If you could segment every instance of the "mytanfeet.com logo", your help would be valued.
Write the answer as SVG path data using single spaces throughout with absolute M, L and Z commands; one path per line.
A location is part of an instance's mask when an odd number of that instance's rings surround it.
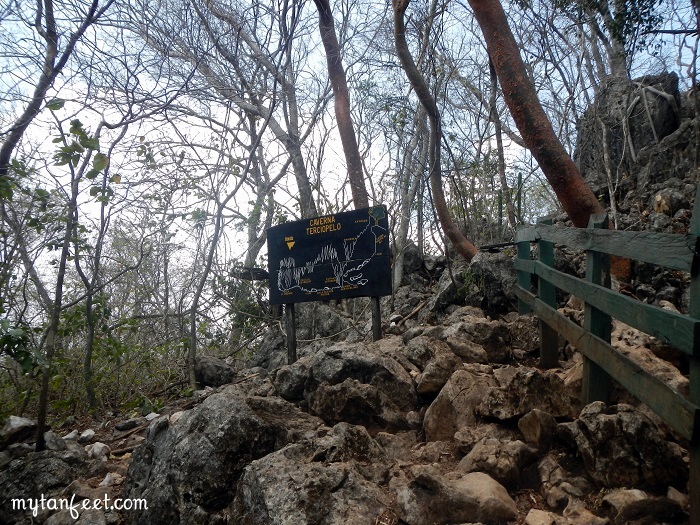
M 100 499 L 86 499 L 76 500 L 75 494 L 70 498 L 54 498 L 43 495 L 39 498 L 16 498 L 11 501 L 13 511 L 30 511 L 35 518 L 40 511 L 57 511 L 68 510 L 72 518 L 78 519 L 82 511 L 93 509 L 98 510 L 113 510 L 117 511 L 126 510 L 148 510 L 148 505 L 146 499 L 120 499 L 122 498 L 111 499 L 106 495 Z

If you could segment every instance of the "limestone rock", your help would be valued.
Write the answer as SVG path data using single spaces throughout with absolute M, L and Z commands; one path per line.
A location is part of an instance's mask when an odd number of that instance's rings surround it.
M 566 507 L 572 499 L 582 499 L 588 495 L 592 490 L 592 486 L 588 480 L 580 476 L 576 476 L 564 469 L 560 464 L 555 455 L 550 453 L 543 458 L 538 465 L 538 473 L 541 483 L 541 492 L 547 503 L 552 509 L 562 509 Z
M 555 419 L 548 413 L 538 409 L 533 409 L 522 417 L 518 422 L 518 427 L 522 433 L 526 441 L 543 450 L 548 449 L 551 445 L 555 435 L 557 423 Z
M 516 505 L 504 488 L 485 473 L 473 473 L 451 479 L 442 476 L 435 468 L 427 466 L 415 466 L 410 469 L 412 480 L 398 490 L 396 499 L 399 517 L 410 525 L 442 525 L 450 523 L 480 522 L 485 524 L 498 523 L 516 518 L 518 514 Z
M 326 437 L 314 439 L 310 442 L 291 444 L 280 450 L 254 461 L 246 467 L 237 487 L 235 500 L 231 507 L 231 522 L 245 524 L 265 524 L 304 525 L 315 523 L 362 525 L 375 522 L 378 517 L 388 513 L 389 499 L 375 483 L 382 477 L 379 471 L 386 469 L 387 456 L 362 427 L 342 424 L 335 426 Z
M 322 382 L 310 399 L 310 407 L 312 411 L 331 425 L 344 421 L 364 425 L 374 432 L 381 430 L 387 431 L 406 430 L 410 428 L 402 410 L 381 390 L 373 385 L 362 383 L 355 379 L 347 378 L 342 383 L 330 385 Z
M 274 375 L 273 383 L 278 394 L 283 398 L 290 401 L 295 401 L 303 399 L 305 386 L 310 374 L 310 369 L 311 357 L 306 356 L 299 359 L 294 363 L 290 365 L 285 365 L 279 368 Z
M 677 77 L 674 73 L 637 79 L 633 82 L 627 79 L 612 77 L 605 81 L 598 92 L 595 103 L 586 111 L 579 124 L 578 140 L 573 158 L 579 165 L 583 176 L 596 193 L 603 193 L 607 185 L 606 170 L 606 161 L 617 168 L 622 175 L 635 177 L 638 188 L 650 183 L 652 177 L 662 180 L 669 177 L 670 163 L 657 169 L 643 170 L 630 159 L 637 157 L 639 164 L 643 164 L 640 153 L 646 147 L 653 146 L 656 138 L 660 140 L 670 135 L 678 128 L 680 120 L 678 110 L 680 103 Z M 606 125 L 608 141 L 605 154 L 602 140 L 601 121 Z M 630 143 L 634 149 L 634 155 L 629 154 Z M 660 92 L 669 94 L 661 97 Z M 626 129 L 623 133 L 623 122 Z
M 212 356 L 198 356 L 195 363 L 195 374 L 198 385 L 202 388 L 207 386 L 218 387 L 232 382 L 236 375 L 236 371 L 223 360 Z
M 459 370 L 453 374 L 426 412 L 423 423 L 425 433 L 427 441 L 451 440 L 458 430 L 475 424 L 477 420 L 475 410 L 489 391 L 496 387 L 496 381 L 491 372 L 491 368 L 483 365 L 466 365 L 465 369 Z
M 468 342 L 478 345 L 485 351 L 489 362 L 498 363 L 506 361 L 511 356 L 510 343 L 510 331 L 503 321 L 492 321 L 482 317 L 467 315 L 461 317 L 461 321 L 450 325 L 444 331 L 443 337 L 446 339 L 457 355 L 464 354 L 468 357 L 473 353 L 475 361 L 481 358 L 477 349 L 470 348 Z
M 4 523 L 31 523 L 28 519 L 31 514 L 30 509 L 24 512 L 13 509 L 12 500 L 19 498 L 23 499 L 40 497 L 42 494 L 48 497 L 55 495 L 77 478 L 84 467 L 87 458 L 82 447 L 71 447 L 61 451 L 52 451 L 32 452 L 21 460 L 11 462 L 0 474 L 0 507 Z M 49 517 L 45 515 L 38 522 L 42 522 Z
M 476 444 L 487 438 L 492 438 L 504 441 L 515 441 L 518 437 L 516 432 L 504 426 L 493 423 L 478 424 L 460 429 L 455 433 L 454 438 L 460 452 L 465 455 L 469 454 Z
M 481 345 L 470 340 L 462 337 L 448 336 L 446 341 L 453 353 L 466 363 L 481 363 L 485 364 L 489 362 L 489 357 L 487 352 Z
M 454 354 L 446 349 L 435 354 L 425 367 L 423 371 L 416 379 L 416 391 L 420 394 L 437 394 L 447 382 L 454 372 L 462 367 L 462 360 Z
M 0 451 L 5 449 L 10 445 L 14 443 L 18 443 L 28 439 L 32 438 L 37 426 L 36 422 L 35 422 L 26 418 L 10 415 L 0 433 Z
M 579 500 L 572 499 L 563 513 L 569 525 L 609 525 L 610 521 L 606 518 L 602 518 L 594 514 Z
M 374 386 L 385 395 L 402 410 L 409 410 L 414 407 L 416 400 L 416 395 L 412 378 L 398 360 L 384 355 L 378 355 L 369 351 L 363 346 L 343 344 L 338 344 L 315 355 L 310 365 L 310 379 L 306 386 L 305 391 L 307 395 L 314 391 L 317 386 L 323 383 L 331 385 L 337 385 L 348 379 L 354 379 L 361 383 Z
M 86 446 L 86 451 L 89 457 L 93 458 L 99 461 L 107 461 L 111 450 L 109 446 L 105 444 L 100 442 L 95 443 Z
M 404 351 L 406 356 L 409 360 L 412 363 L 422 371 L 434 356 L 436 352 L 436 348 L 439 349 L 444 343 L 423 335 L 419 335 L 407 341 L 405 350 Z
M 57 450 L 55 451 L 66 450 L 67 446 L 63 438 L 62 438 L 57 434 L 51 431 L 44 432 L 44 437 L 46 449 L 51 450 Z
M 688 470 L 684 461 L 682 449 L 676 444 L 665 440 L 662 434 L 649 418 L 631 406 L 622 404 L 608 407 L 602 402 L 595 402 L 585 407 L 577 420 L 570 423 L 563 423 L 558 426 L 560 436 L 577 447 L 589 475 L 599 484 L 606 487 L 621 487 L 626 486 L 641 487 L 645 486 L 665 488 L 670 485 L 683 488 L 687 480 Z
M 318 418 L 308 415 L 284 400 L 249 395 L 249 388 L 242 384 L 226 387 L 180 417 L 173 425 L 169 426 L 167 417 L 153 421 L 153 429 L 149 430 L 147 443 L 135 451 L 124 486 L 123 498 L 147 498 L 150 511 L 125 513 L 127 522 L 137 524 L 172 523 L 178 519 L 181 525 L 210 523 L 233 502 L 236 485 L 244 469 L 249 463 L 285 446 L 291 442 L 313 436 L 322 423 Z
M 501 371 L 505 380 L 499 381 L 501 388 L 493 389 L 487 393 L 477 409 L 478 414 L 504 420 L 522 416 L 534 409 L 538 409 L 550 413 L 553 417 L 568 416 L 576 412 L 576 401 L 570 397 L 565 388 L 563 380 L 553 371 L 549 370 L 544 372 L 537 369 L 524 367 L 504 367 Z
M 507 486 L 514 486 L 518 484 L 524 469 L 536 459 L 535 450 L 519 440 L 501 440 L 494 438 L 482 438 L 461 461 L 459 465 L 459 470 L 466 473 L 480 471 L 488 474 L 499 482 Z
M 532 508 L 528 513 L 525 519 L 525 525 L 558 525 L 558 516 L 552 513 L 548 512 L 538 509 Z
M 87 429 L 80 433 L 80 434 L 78 438 L 77 439 L 78 443 L 84 444 L 88 443 L 93 439 L 95 435 L 95 431 L 92 429 Z
M 607 494 L 603 499 L 603 504 L 611 509 L 614 524 L 623 524 L 642 520 L 646 523 L 678 523 L 683 521 L 687 516 L 678 502 L 665 497 L 654 497 L 641 490 L 635 489 L 616 489 Z

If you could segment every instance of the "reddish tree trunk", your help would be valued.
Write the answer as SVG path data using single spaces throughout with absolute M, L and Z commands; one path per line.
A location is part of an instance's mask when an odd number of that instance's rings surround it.
M 354 129 L 350 107 L 350 100 L 346 77 L 342 64 L 341 52 L 334 25 L 334 21 L 331 10 L 329 0 L 314 0 L 319 16 L 319 25 L 320 33 L 326 54 L 328 72 L 334 95 L 335 113 L 341 140 L 346 160 L 351 191 L 355 208 L 369 207 L 368 195 L 365 185 L 362 162 Z
M 577 167 L 555 134 L 551 124 L 543 110 L 531 81 L 528 76 L 518 48 L 499 0 L 468 0 L 483 33 L 489 54 L 495 67 L 505 100 L 526 145 L 533 155 L 556 194 L 560 202 L 576 227 L 586 227 L 591 214 L 604 213 L 604 209 L 582 177 Z

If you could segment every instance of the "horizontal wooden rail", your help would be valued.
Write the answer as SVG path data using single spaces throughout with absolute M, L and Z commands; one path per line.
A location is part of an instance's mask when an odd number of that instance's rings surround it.
M 605 287 L 587 282 L 554 269 L 534 260 L 515 259 L 515 269 L 537 275 L 561 289 L 583 299 L 589 304 L 611 316 L 627 324 L 652 335 L 686 353 L 692 355 L 700 355 L 700 345 L 695 343 L 700 340 L 700 321 L 690 317 L 627 297 Z
M 693 255 L 698 246 L 698 236 L 690 234 L 684 235 L 634 231 L 621 231 L 601 229 L 567 228 L 556 226 L 538 224 L 538 225 L 521 227 L 516 234 L 516 242 L 527 241 L 533 242 L 543 240 L 565 245 L 573 250 L 590 250 L 658 265 L 690 273 L 692 267 Z
M 561 334 L 583 355 L 582 402 L 586 404 L 595 401 L 609 401 L 610 385 L 612 378 L 653 411 L 689 442 L 690 467 L 689 471 L 690 525 L 700 525 L 700 185 L 698 185 L 688 235 L 608 230 L 606 214 L 592 216 L 587 229 L 556 227 L 541 219 L 537 225 L 521 227 L 516 234 L 518 257 L 515 262 L 518 278 L 514 290 L 518 298 L 520 313 L 534 312 L 540 320 L 540 362 L 543 367 L 557 366 L 558 354 L 557 338 L 552 336 L 553 332 Z M 690 301 L 688 316 L 634 300 L 610 289 L 610 256 L 622 257 L 690 273 Z M 689 398 L 684 396 L 612 346 L 610 342 L 612 319 L 616 319 L 656 337 L 689 355 Z M 581 279 L 554 269 L 553 243 L 586 253 L 586 279 Z M 583 327 L 556 311 L 555 287 L 577 296 L 585 302 Z M 530 242 L 538 243 L 538 260 L 531 260 Z M 537 296 L 533 292 L 532 275 L 537 277 Z
M 545 304 L 533 294 L 516 285 L 514 289 L 516 296 L 528 305 L 538 317 L 562 335 L 584 355 L 592 360 L 638 399 L 647 405 L 683 437 L 691 441 L 699 437 L 700 409 L 668 385 L 645 370 L 641 366 L 622 354 L 609 344 L 597 337 Z

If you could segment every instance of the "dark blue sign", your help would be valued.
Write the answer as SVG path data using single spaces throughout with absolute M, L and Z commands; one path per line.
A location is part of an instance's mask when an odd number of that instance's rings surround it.
M 270 281 L 270 304 L 284 304 L 365 296 L 384 296 L 392 293 L 391 278 L 389 234 L 387 212 L 383 205 L 286 223 L 268 229 L 267 235 Z

